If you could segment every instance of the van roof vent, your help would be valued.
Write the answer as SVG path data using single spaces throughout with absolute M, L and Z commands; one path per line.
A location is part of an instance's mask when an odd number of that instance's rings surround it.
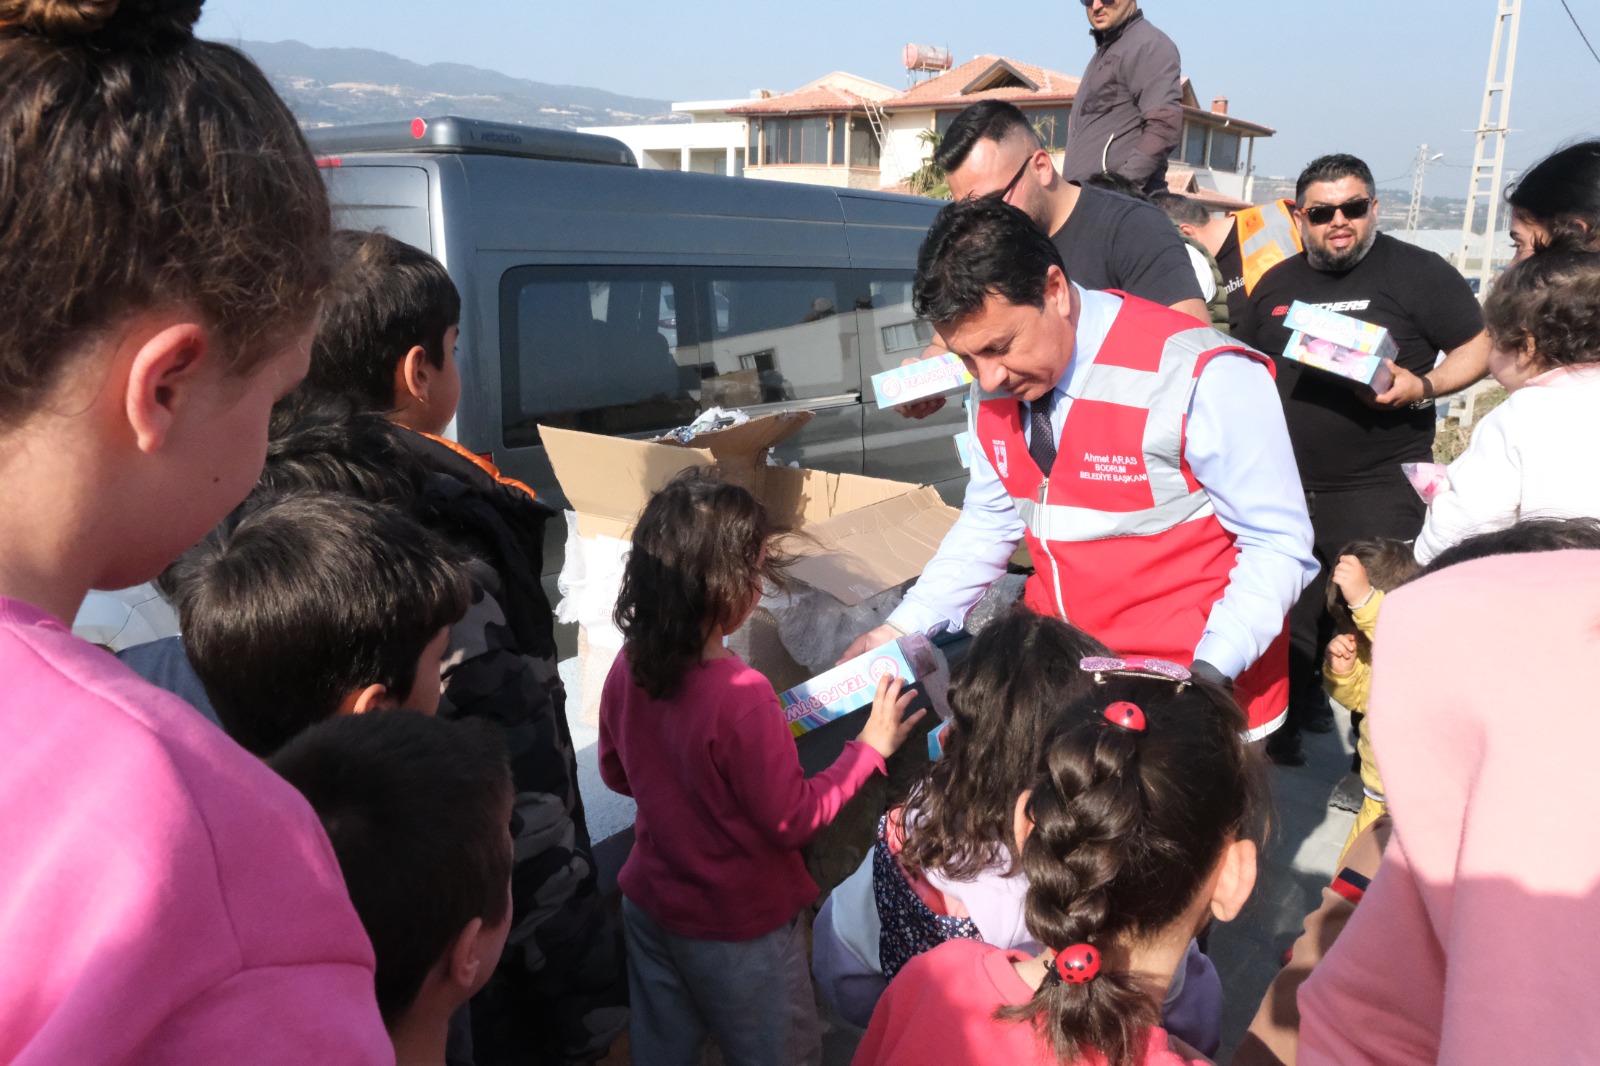
M 415 152 L 507 155 L 529 158 L 633 167 L 637 165 L 632 150 L 615 138 L 556 129 L 486 121 L 453 116 L 431 118 L 308 129 L 303 131 L 313 151 L 320 156 L 364 152 Z

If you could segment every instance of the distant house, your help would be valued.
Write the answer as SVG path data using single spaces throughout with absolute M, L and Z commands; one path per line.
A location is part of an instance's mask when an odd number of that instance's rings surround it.
M 621 140 L 632 149 L 641 168 L 647 169 L 688 171 L 711 174 L 742 176 L 745 166 L 745 121 L 728 117 L 728 109 L 747 101 L 735 99 L 673 103 L 673 113 L 687 115 L 690 121 L 622 126 L 583 127 L 578 132 L 606 135 Z
M 741 162 L 745 177 L 859 188 L 906 190 L 906 181 L 931 152 L 921 137 L 927 131 L 945 132 L 959 110 L 982 99 L 1001 99 L 1013 103 L 1029 115 L 1046 146 L 1058 157 L 1065 145 L 1069 116 L 1079 84 L 1075 77 L 1002 56 L 985 54 L 903 90 L 837 71 L 786 94 L 761 93 L 752 99 L 674 105 L 674 111 L 690 112 L 694 123 L 630 127 L 598 127 L 587 130 L 620 138 L 631 145 L 643 166 L 670 169 L 706 169 L 694 162 L 720 151 Z M 1199 198 L 1218 210 L 1231 210 L 1251 203 L 1250 170 L 1256 138 L 1273 136 L 1275 129 L 1229 115 L 1227 99 L 1219 97 L 1203 109 L 1188 79 L 1183 80 L 1184 123 L 1180 143 L 1169 164 L 1168 179 L 1171 189 Z M 731 136 L 743 147 L 735 153 L 727 147 Z M 739 173 L 730 163 L 718 173 Z

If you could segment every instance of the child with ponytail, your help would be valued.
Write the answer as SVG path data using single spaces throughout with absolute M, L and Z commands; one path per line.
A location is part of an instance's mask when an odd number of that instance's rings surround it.
M 1047 743 L 1043 773 L 1015 802 L 1015 831 L 1027 880 L 1026 925 L 1044 950 L 1032 955 L 970 940 L 951 940 L 909 961 L 883 995 L 854 1061 L 859 1066 L 897 1066 L 939 1061 L 974 1064 L 1054 1061 L 1112 1066 L 1157 1066 L 1205 1060 L 1160 1027 L 1160 1003 L 1193 938 L 1210 920 L 1236 917 L 1255 883 L 1255 847 L 1249 836 L 1260 779 L 1255 757 L 1242 743 L 1244 716 L 1227 694 L 1172 665 L 1087 659 L 1097 685 L 1062 716 Z
M 67 628 L 88 591 L 148 582 L 246 497 L 262 469 L 270 408 L 305 375 L 321 297 L 330 279 L 328 197 L 296 121 L 261 71 L 239 50 L 193 36 L 202 0 L 0 0 L 0 446 L 0 811 L 0 945 L 0 1063 L 393 1063 L 376 1000 L 373 956 L 323 829 L 303 796 L 181 700 L 158 690 Z

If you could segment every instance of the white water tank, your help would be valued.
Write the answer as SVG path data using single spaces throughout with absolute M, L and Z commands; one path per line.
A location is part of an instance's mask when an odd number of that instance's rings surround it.
M 951 53 L 948 49 L 929 45 L 908 44 L 904 47 L 902 55 L 904 67 L 912 71 L 949 71 L 953 64 Z

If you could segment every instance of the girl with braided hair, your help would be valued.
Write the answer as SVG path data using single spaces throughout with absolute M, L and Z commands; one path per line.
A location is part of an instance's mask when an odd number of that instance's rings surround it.
M 1180 666 L 1108 660 L 1084 660 L 1098 684 L 1064 713 L 1050 736 L 1042 775 L 1015 802 L 1015 828 L 1027 881 L 1026 924 L 1044 950 L 1032 955 L 965 939 L 951 940 L 907 962 L 881 999 L 854 1061 L 859 1066 L 890 1066 L 937 1061 L 971 1064 L 1037 1062 L 1107 1066 L 1167 1066 L 1204 1059 L 1160 1027 L 1161 1000 L 1192 939 L 1211 919 L 1230 920 L 1239 913 L 1254 885 L 1257 851 L 1249 834 L 1260 788 L 1258 757 L 1243 744 L 1244 714 L 1223 690 L 1188 678 Z

